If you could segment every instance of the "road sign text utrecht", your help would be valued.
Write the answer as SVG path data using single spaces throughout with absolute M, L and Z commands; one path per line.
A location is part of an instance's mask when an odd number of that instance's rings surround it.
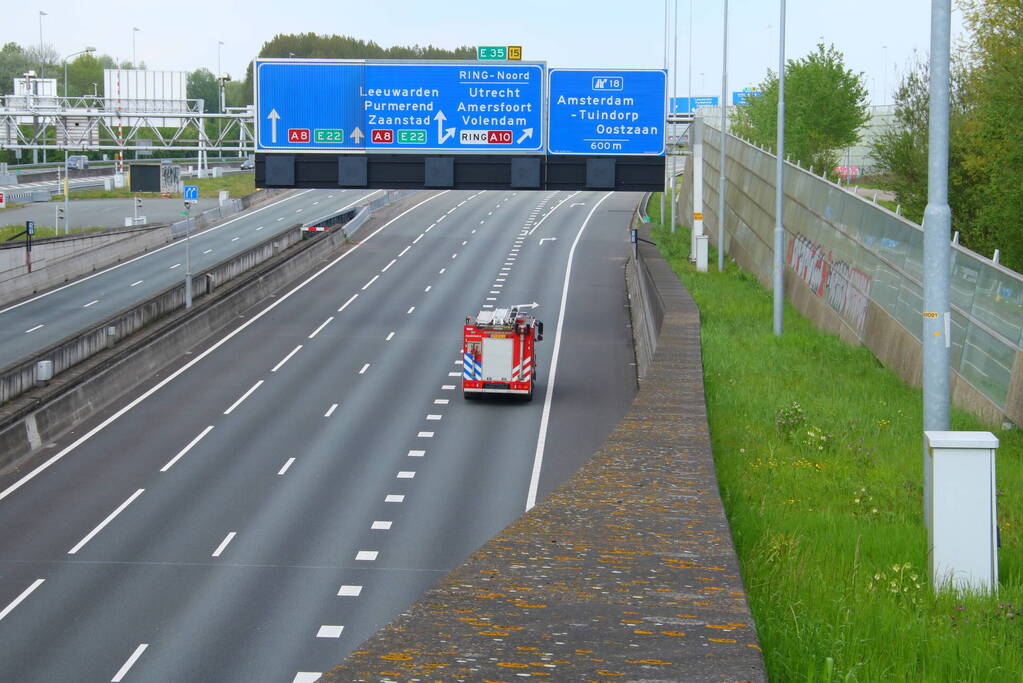
M 482 64 L 475 62 L 401 62 L 256 60 L 257 151 L 322 152 L 360 151 L 385 153 L 434 151 L 456 153 L 544 152 L 544 64 L 534 63 L 512 64 Z
M 662 70 L 600 70 L 550 69 L 549 74 L 549 153 L 572 155 L 619 155 L 658 156 L 665 154 L 664 127 L 666 116 L 666 72 Z

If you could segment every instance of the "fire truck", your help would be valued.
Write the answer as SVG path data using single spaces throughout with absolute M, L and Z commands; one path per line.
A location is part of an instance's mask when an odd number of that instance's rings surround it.
M 462 386 L 464 398 L 471 399 L 487 394 L 506 394 L 522 396 L 526 401 L 531 400 L 537 375 L 534 343 L 543 339 L 543 324 L 530 314 L 520 311 L 518 307 L 479 311 L 479 315 L 466 317 L 463 334 L 463 377 Z

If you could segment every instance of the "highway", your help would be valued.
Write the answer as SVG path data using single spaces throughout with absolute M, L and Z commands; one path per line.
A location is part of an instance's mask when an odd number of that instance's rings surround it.
M 636 390 L 623 270 L 628 247 L 627 228 L 638 196 L 608 193 L 443 192 L 409 197 L 391 219 L 365 227 L 359 244 L 246 318 L 56 444 L 39 460 L 0 480 L 0 679 L 23 681 L 312 681 L 405 607 L 479 545 L 567 477 L 598 447 L 629 406 Z M 539 383 L 534 401 L 464 401 L 460 392 L 462 322 L 482 307 L 535 302 L 547 333 L 538 346 Z
M 133 198 L 119 199 L 71 199 L 69 203 L 70 224 L 72 229 L 101 226 L 106 227 L 124 227 L 124 217 L 134 216 Z M 65 207 L 62 200 L 47 202 L 37 202 L 26 204 L 18 208 L 9 208 L 0 212 L 0 225 L 23 225 L 26 220 L 34 220 L 37 228 L 55 226 L 55 209 Z M 180 196 L 172 199 L 158 198 L 148 198 L 143 200 L 140 216 L 145 216 L 148 223 L 170 223 L 181 220 L 180 215 L 183 209 L 183 202 Z M 193 216 L 218 205 L 217 198 L 203 198 L 192 208 Z
M 147 298 L 184 279 L 185 261 L 185 241 L 180 239 L 172 243 L 63 286 L 10 305 L 0 308 L 0 367 L 5 367 L 69 336 L 99 323 L 106 318 Z M 299 190 L 226 220 L 191 237 L 189 248 L 192 272 L 196 273 L 247 249 L 298 223 L 326 216 L 375 196 L 373 191 L 341 190 Z

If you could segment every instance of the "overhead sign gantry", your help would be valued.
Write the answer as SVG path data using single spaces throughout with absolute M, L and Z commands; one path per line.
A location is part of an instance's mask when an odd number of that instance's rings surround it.
M 663 185 L 666 72 L 662 70 L 586 71 L 559 69 L 549 71 L 542 62 L 256 59 L 255 68 L 257 183 L 270 187 L 322 187 L 502 189 L 585 189 L 656 190 Z

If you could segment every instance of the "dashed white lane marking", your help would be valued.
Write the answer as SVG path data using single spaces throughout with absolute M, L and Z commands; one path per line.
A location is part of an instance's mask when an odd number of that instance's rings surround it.
M 471 232 L 471 234 L 474 234 L 478 231 L 475 229 L 474 228 Z
M 304 210 L 300 208 L 298 208 L 297 210 L 296 208 L 296 213 L 300 213 Z
M 424 293 L 430 291 L 432 287 L 428 285 L 424 290 Z
M 462 247 L 463 246 L 467 245 L 468 241 L 466 240 L 465 239 L 462 243 Z
M 399 253 L 398 257 L 400 257 L 404 255 L 411 249 L 411 245 L 407 245 L 403 251 Z
M 340 638 L 344 628 L 344 625 L 320 625 L 316 638 Z
M 148 647 L 148 643 L 140 643 L 133 653 L 117 672 L 111 680 L 111 683 L 120 683 L 123 679 L 123 678 L 130 670 Z
M 500 294 L 500 292 L 496 290 L 490 290 L 489 293 L 492 294 Z
M 69 550 L 67 554 L 74 555 L 94 537 L 99 533 L 119 514 L 129 505 L 143 493 L 145 489 L 139 489 L 119 506 L 105 519 L 74 546 Z
M 361 550 L 357 552 L 355 559 L 358 561 L 375 561 L 378 555 L 378 551 Z
M 454 390 L 456 385 L 452 385 L 446 384 L 441 386 L 442 390 Z
M 442 415 L 436 414 L 429 414 L 426 416 L 426 420 L 431 421 L 438 421 L 442 419 Z
M 408 457 L 425 457 L 425 450 L 409 450 Z
M 230 531 L 226 536 L 217 548 L 212 554 L 211 557 L 219 557 L 223 552 L 236 535 L 236 532 Z
M 434 436 L 434 432 L 428 431 L 421 431 L 417 433 L 417 437 L 420 438 L 431 438 Z
M 206 250 L 205 250 L 201 253 L 204 255 L 212 252 L 214 250 L 211 248 Z
M 315 201 L 311 204 L 313 205 L 314 205 L 314 206 L 319 204 L 321 202 L 317 201 Z
M 329 418 L 335 411 L 338 408 L 339 404 L 335 403 L 333 403 L 328 409 L 325 413 L 324 416 L 325 418 Z
M 36 579 L 36 580 L 17 597 L 4 608 L 0 613 L 0 622 L 45 581 L 45 579 Z
M 452 207 L 452 208 L 448 210 L 446 215 L 449 215 L 455 211 L 457 207 Z
M 505 282 L 506 280 L 506 278 L 496 278 L 495 282 Z
M 413 306 L 408 309 L 407 314 L 410 314 L 414 312 L 415 308 L 415 306 Z
M 358 294 L 354 294 L 339 308 L 337 312 L 341 312 L 351 304 L 358 296 Z
M 389 494 L 385 496 L 385 502 L 392 503 L 403 503 L 405 496 L 401 494 Z
M 492 304 L 485 304 L 481 307 L 484 308 L 494 308 L 494 305 Z
M 505 266 L 503 267 L 501 267 L 502 274 L 503 273 L 507 273 L 512 268 Z
M 325 327 L 334 320 L 334 316 L 330 316 L 313 331 L 308 337 L 308 339 L 312 339 Z
M 415 471 L 398 471 L 396 478 L 401 479 L 412 479 L 415 475 Z
M 455 259 L 456 258 L 458 254 L 457 253 L 453 253 L 451 257 L 453 259 Z
M 213 425 L 208 426 L 201 432 L 190 442 L 169 461 L 160 469 L 160 472 L 166 472 L 182 457 L 186 454 L 202 439 L 211 431 L 215 428 Z
M 496 301 L 497 299 L 497 297 L 486 297 L 486 301 Z
M 454 365 L 459 366 L 463 365 L 463 360 L 459 359 L 461 360 L 458 360 L 454 361 Z
M 446 268 L 442 268 L 438 273 L 439 274 L 444 274 L 446 272 Z
M 83 308 L 86 308 L 98 303 L 99 300 L 93 300 L 88 303 L 84 305 L 83 304 Z
M 377 275 L 376 275 L 362 287 L 362 290 L 366 290 L 369 287 L 379 278 L 379 274 Z
M 283 476 L 295 461 L 295 457 L 289 458 L 278 472 L 277 475 L 279 476 Z
M 236 408 L 263 384 L 263 380 L 259 380 L 227 409 L 224 411 L 224 415 L 228 415 Z
M 370 366 L 370 363 L 366 363 L 360 370 L 358 374 L 362 375 L 363 374 L 367 371 Z
M 480 222 L 481 225 L 485 224 L 485 222 L 486 221 L 482 220 Z
M 375 520 L 371 526 L 371 530 L 390 530 L 392 525 L 392 521 L 387 521 Z
M 229 241 L 233 242 L 238 240 L 241 238 L 236 236 Z
M 133 287 L 143 283 L 145 281 L 143 280 L 138 280 L 130 285 L 130 287 Z
M 341 585 L 337 593 L 337 596 L 342 597 L 356 597 L 360 596 L 363 586 L 361 585 Z
M 413 240 L 412 244 L 415 244 L 422 239 L 425 233 L 421 233 L 420 235 Z
M 395 332 L 393 331 L 389 333 L 385 339 L 385 341 L 390 341 L 395 336 Z
M 434 399 L 433 403 L 436 405 L 445 405 L 449 404 L 449 400 L 447 399 Z
M 505 285 L 501 284 L 493 284 L 495 285 L 491 285 L 495 288 L 501 288 Z
M 486 215 L 491 216 L 492 216 L 493 212 L 494 211 L 491 211 Z
M 302 348 L 302 345 L 298 345 L 275 365 L 271 370 L 271 372 L 276 372 Z
M 297 672 L 293 678 L 292 683 L 314 683 L 322 676 L 322 672 Z
M 386 272 L 390 267 L 396 263 L 396 259 L 392 259 L 385 267 L 381 269 L 381 272 Z
M 260 226 L 256 228 L 256 231 L 260 231 L 265 228 L 264 227 L 264 226 Z
M 179 267 L 183 264 L 179 263 L 177 263 L 173 265 L 168 269 L 174 269 Z
M 284 220 L 284 218 L 282 217 L 280 218 L 278 218 L 277 221 L 280 222 Z
M 456 205 L 459 206 L 459 207 L 465 204 L 467 200 L 464 200 L 458 203 L 460 204 Z
M 463 373 L 455 372 L 449 372 L 448 375 L 450 377 L 461 377 Z

